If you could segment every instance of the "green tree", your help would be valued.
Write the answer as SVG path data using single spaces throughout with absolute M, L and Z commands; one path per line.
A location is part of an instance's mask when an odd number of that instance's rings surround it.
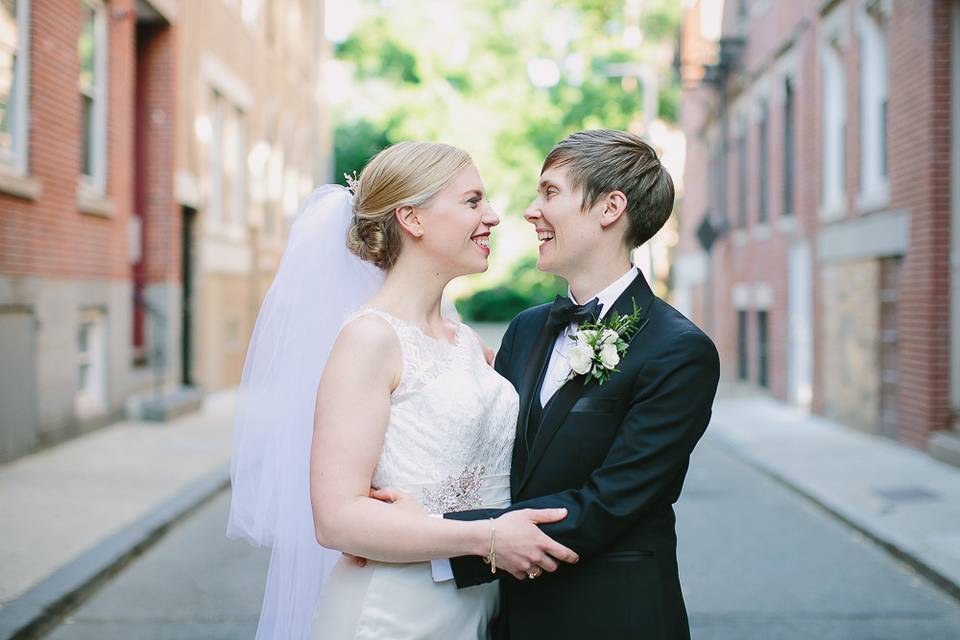
M 468 0 L 438 3 L 427 0 L 362 0 L 365 14 L 348 38 L 336 47 L 335 57 L 352 72 L 351 92 L 336 114 L 335 147 L 336 176 L 360 169 L 373 154 L 391 143 L 405 139 L 440 140 L 469 150 L 480 170 L 491 199 L 504 215 L 518 215 L 532 198 L 542 159 L 555 143 L 573 131 L 589 128 L 627 128 L 641 119 L 643 101 L 642 86 L 630 90 L 629 83 L 609 72 L 611 63 L 656 63 L 678 38 L 681 4 L 673 0 L 645 0 L 640 16 L 625 16 L 625 0 L 576 0 L 559 4 L 545 0 Z M 660 116 L 675 121 L 680 87 L 668 64 L 661 74 L 659 101 Z M 639 44 L 626 45 L 625 31 L 632 25 L 643 33 Z M 550 290 L 530 287 L 522 295 L 547 295 Z M 498 272 L 517 275 L 507 268 Z

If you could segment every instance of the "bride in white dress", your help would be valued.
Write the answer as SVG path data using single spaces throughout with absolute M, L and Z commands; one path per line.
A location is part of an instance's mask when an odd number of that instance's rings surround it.
M 563 519 L 563 510 L 517 511 L 486 522 L 459 522 L 425 515 L 510 504 L 509 474 L 518 405 L 515 389 L 489 366 L 481 342 L 469 327 L 440 316 L 441 294 L 451 278 L 486 270 L 490 230 L 500 222 L 486 201 L 480 177 L 466 152 L 447 145 L 413 142 L 396 145 L 373 157 L 353 187 L 354 195 L 339 187 L 325 187 L 313 195 L 295 221 L 286 253 L 260 314 L 245 364 L 232 473 L 233 497 L 228 534 L 274 548 L 257 638 L 438 638 L 471 640 L 488 637 L 498 604 L 497 582 L 457 591 L 453 581 L 433 582 L 429 560 L 462 555 L 481 555 L 493 566 L 523 580 L 536 567 L 555 571 L 557 561 L 576 561 L 576 554 L 544 535 L 535 524 Z M 390 508 L 376 491 L 390 485 L 418 498 L 423 511 Z M 342 251 L 345 234 L 349 251 L 377 268 L 362 267 Z M 369 559 L 363 567 L 333 549 Z M 343 310 L 360 307 L 344 319 Z

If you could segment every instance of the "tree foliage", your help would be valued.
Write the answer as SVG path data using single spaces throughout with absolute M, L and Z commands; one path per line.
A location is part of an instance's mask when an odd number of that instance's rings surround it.
M 335 57 L 351 76 L 350 91 L 335 113 L 335 177 L 357 170 L 377 151 L 404 138 L 450 142 L 470 152 L 480 170 L 491 200 L 502 215 L 519 215 L 533 196 L 542 160 L 555 143 L 573 131 L 590 128 L 636 129 L 643 120 L 643 86 L 634 79 L 621 77 L 622 64 L 654 64 L 659 71 L 659 116 L 672 121 L 677 117 L 678 86 L 670 67 L 671 49 L 679 31 L 680 4 L 674 0 L 576 0 L 560 3 L 543 0 L 461 0 L 454 2 L 431 0 L 361 0 L 362 16 L 347 39 L 336 46 Z M 639 42 L 624 35 L 631 29 L 641 33 Z M 630 15 L 631 7 L 641 7 L 639 15 Z M 505 266 L 499 273 L 508 275 L 513 267 Z

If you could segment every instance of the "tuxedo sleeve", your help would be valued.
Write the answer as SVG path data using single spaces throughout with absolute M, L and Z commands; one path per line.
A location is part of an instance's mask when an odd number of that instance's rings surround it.
M 462 556 L 449 559 L 454 578 L 458 588 L 462 588 L 490 581 L 498 577 L 490 572 L 490 567 L 478 556 Z M 510 381 L 511 378 L 509 369 L 514 338 L 518 322 L 515 318 L 508 327 L 501 342 L 494 364 L 495 370 Z M 444 518 L 460 520 L 475 520 L 495 518 L 505 511 L 501 509 L 478 509 L 444 514 Z
M 495 359 L 494 366 L 495 370 L 502 376 L 511 381 L 509 368 L 518 319 L 515 318 L 509 325 L 503 337 Z
M 719 378 L 719 359 L 713 343 L 701 332 L 687 332 L 670 341 L 661 352 L 647 361 L 638 375 L 630 407 L 604 461 L 581 487 L 516 503 L 504 511 L 529 508 L 567 508 L 568 516 L 559 522 L 540 525 L 542 530 L 555 540 L 577 552 L 583 560 L 598 555 L 653 508 L 660 506 L 669 498 L 677 480 L 685 474 L 692 451 L 707 427 Z M 480 578 L 468 565 L 452 561 L 458 587 L 469 586 L 468 581 Z M 457 514 L 465 519 L 475 512 Z
M 512 505 L 509 509 L 538 508 L 565 508 L 569 511 L 565 520 L 540 526 L 552 538 L 576 551 L 583 560 L 599 554 L 652 509 L 675 497 L 676 483 L 686 473 L 691 453 L 708 425 L 719 378 L 719 357 L 711 340 L 701 332 L 687 332 L 671 340 L 660 353 L 652 356 L 638 374 L 631 405 L 604 461 L 580 488 L 531 499 Z

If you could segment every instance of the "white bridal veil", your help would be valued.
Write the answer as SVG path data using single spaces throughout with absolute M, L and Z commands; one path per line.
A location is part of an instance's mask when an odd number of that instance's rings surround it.
M 246 356 L 238 398 L 231 469 L 232 497 L 226 536 L 245 539 L 254 545 L 272 547 L 265 594 L 256 638 L 266 640 L 307 638 L 322 583 L 341 553 L 321 547 L 315 539 L 309 489 L 309 464 L 316 390 L 333 342 L 347 314 L 370 298 L 382 285 L 384 272 L 352 255 L 346 247 L 346 235 L 353 216 L 351 191 L 336 185 L 326 185 L 312 192 L 293 221 L 287 246 L 277 273 L 260 310 Z

